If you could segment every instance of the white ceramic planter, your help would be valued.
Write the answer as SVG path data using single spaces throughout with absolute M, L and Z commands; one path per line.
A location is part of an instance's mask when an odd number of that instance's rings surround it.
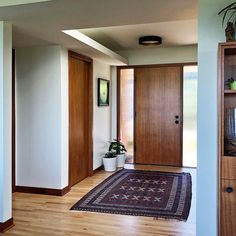
M 124 167 L 125 161 L 125 153 L 123 154 L 118 154 L 117 157 L 117 167 Z
M 116 170 L 117 162 L 117 157 L 113 157 L 115 158 L 103 158 L 103 162 L 105 171 L 110 172 L 112 172 Z

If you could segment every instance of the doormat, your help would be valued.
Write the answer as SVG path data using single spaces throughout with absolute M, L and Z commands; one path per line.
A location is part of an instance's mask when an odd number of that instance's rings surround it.
M 72 210 L 97 212 L 128 215 L 153 217 L 157 218 L 174 219 L 186 221 L 188 217 L 191 205 L 192 190 L 191 175 L 188 173 L 174 173 L 168 172 L 148 171 L 123 169 L 117 172 L 106 179 L 78 201 L 71 209 Z

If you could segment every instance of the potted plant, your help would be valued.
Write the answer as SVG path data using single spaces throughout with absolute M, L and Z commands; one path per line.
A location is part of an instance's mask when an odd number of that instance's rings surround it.
M 236 15 L 236 2 L 230 4 L 221 10 L 218 14 L 219 15 L 223 14 L 222 23 L 222 27 L 224 24 L 225 20 L 227 20 L 227 26 L 225 30 L 226 41 L 228 42 L 232 42 L 235 41 L 235 29 Z
M 235 79 L 231 77 L 231 78 L 227 80 L 226 84 L 228 85 L 231 90 L 236 90 L 236 80 Z
M 117 161 L 117 157 L 115 153 L 110 151 L 106 153 L 103 158 L 103 162 L 105 171 L 110 172 L 112 172 L 116 170 Z
M 109 151 L 114 152 L 116 154 L 117 158 L 117 167 L 124 167 L 125 161 L 125 152 L 127 152 L 127 151 L 124 144 L 123 144 L 119 138 L 118 139 L 114 139 L 114 141 L 110 142 Z

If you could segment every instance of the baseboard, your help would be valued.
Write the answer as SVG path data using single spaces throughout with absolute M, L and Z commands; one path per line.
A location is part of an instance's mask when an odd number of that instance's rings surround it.
M 104 170 L 103 165 L 101 165 L 101 166 L 97 168 L 94 170 L 93 171 L 92 175 L 93 175 L 102 170 Z
M 12 217 L 11 219 L 10 219 L 3 223 L 0 223 L 0 233 L 3 233 L 10 229 L 10 228 L 14 226 L 13 219 Z
M 16 186 L 15 189 L 16 192 L 26 193 L 37 194 L 52 195 L 59 196 L 63 196 L 70 191 L 70 187 L 68 186 L 62 189 L 56 189 L 42 188 L 32 187 L 20 186 Z

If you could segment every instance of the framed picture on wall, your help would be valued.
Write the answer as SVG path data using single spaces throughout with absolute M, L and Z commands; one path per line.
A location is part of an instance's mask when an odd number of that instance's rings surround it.
M 98 106 L 109 106 L 109 80 L 101 79 L 103 78 L 98 78 Z

